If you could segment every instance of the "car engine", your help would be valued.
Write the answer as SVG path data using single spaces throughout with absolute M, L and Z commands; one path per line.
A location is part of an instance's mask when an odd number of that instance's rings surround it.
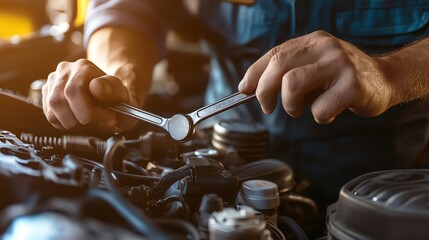
M 2 104 L 2 115 L 0 137 L 0 233 L 3 239 L 257 239 L 308 239 L 307 234 L 315 229 L 320 215 L 316 203 L 300 193 L 296 186 L 292 169 L 280 160 L 267 158 L 268 132 L 262 125 L 235 120 L 221 120 L 212 128 L 198 129 L 193 139 L 185 143 L 178 143 L 164 133 L 148 131 L 136 137 L 112 136 L 104 138 L 91 135 L 60 133 L 46 128 L 40 108 L 30 101 L 10 92 L 2 90 L 0 96 Z M 401 239 L 411 235 L 413 239 L 423 239 L 429 235 L 425 226 L 429 221 L 427 198 L 429 170 L 397 170 L 364 175 L 345 185 L 340 193 L 339 201 L 329 207 L 327 215 L 327 235 L 319 239 Z

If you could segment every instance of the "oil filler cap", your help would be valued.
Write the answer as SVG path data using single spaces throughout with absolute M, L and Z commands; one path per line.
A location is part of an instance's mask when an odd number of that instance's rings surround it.
M 272 182 L 263 180 L 250 180 L 243 182 L 239 193 L 237 197 L 237 205 L 246 205 L 258 210 L 263 210 L 274 209 L 278 207 L 280 203 L 279 196 L 278 188 L 276 184 Z

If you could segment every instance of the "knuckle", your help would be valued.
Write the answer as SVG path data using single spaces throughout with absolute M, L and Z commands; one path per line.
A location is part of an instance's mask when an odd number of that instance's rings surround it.
M 63 102 L 63 98 L 61 97 L 59 93 L 55 92 L 53 92 L 47 100 L 47 101 L 49 105 L 49 106 L 56 107 L 60 106 Z
M 280 52 L 272 56 L 270 60 L 270 64 L 274 64 L 275 65 L 281 63 L 284 56 Z
M 55 81 L 56 77 L 56 73 L 55 72 L 51 72 L 48 76 L 47 78 L 47 82 L 51 82 Z
M 324 47 L 327 49 L 332 50 L 337 49 L 343 49 L 342 48 L 340 41 L 336 38 L 332 37 L 328 37 L 324 39 L 325 45 Z M 338 52 L 344 53 L 343 52 L 343 51 L 342 50 Z
M 63 62 L 60 62 L 57 66 L 56 70 L 61 72 L 61 70 L 62 72 L 64 68 L 65 69 L 69 68 L 69 67 L 71 63 L 66 61 L 61 61 Z
M 324 37 L 331 37 L 332 35 L 327 32 L 323 30 L 317 30 L 312 33 L 311 34 L 312 36 L 317 38 Z
M 46 83 L 44 86 L 43 84 L 42 91 L 42 96 L 45 97 L 46 97 L 46 95 L 48 92 L 48 87 Z
M 70 69 L 70 63 L 68 62 L 63 61 L 58 64 L 57 67 L 56 71 L 48 75 L 48 81 L 53 82 L 55 82 L 62 79 L 67 79 L 69 75 Z
M 312 42 L 314 46 L 315 47 L 323 49 L 330 49 L 328 50 L 336 49 L 341 47 L 341 43 L 340 40 L 334 37 L 328 33 L 321 31 L 324 33 L 314 33 L 314 35 L 312 35 Z
M 70 81 L 65 85 L 64 89 L 64 93 L 67 98 L 72 97 L 79 93 L 83 91 L 83 84 L 79 81 Z
M 81 58 L 75 61 L 75 65 L 79 66 L 80 67 L 88 65 L 89 65 L 93 64 L 88 60 L 83 58 Z
M 267 102 L 270 95 L 269 94 L 266 90 L 259 88 L 258 88 L 255 93 L 257 98 L 259 102 L 263 105 Z
M 292 70 L 288 72 L 284 75 L 282 80 L 285 87 L 288 91 L 292 92 L 296 92 L 299 90 L 300 72 L 295 69 Z
M 269 51 L 269 57 L 270 55 L 272 59 L 275 55 L 276 55 L 281 52 L 281 45 L 278 45 L 274 47 Z

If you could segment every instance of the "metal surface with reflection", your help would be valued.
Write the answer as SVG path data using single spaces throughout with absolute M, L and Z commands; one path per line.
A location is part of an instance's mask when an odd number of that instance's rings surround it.
M 188 114 L 177 114 L 170 118 L 165 118 L 140 109 L 130 105 L 122 103 L 106 105 L 104 102 L 103 105 L 107 108 L 118 113 L 123 114 L 136 119 L 147 122 L 160 127 L 166 130 L 175 141 L 187 141 L 193 134 L 195 125 L 201 121 L 215 115 L 241 104 L 254 98 L 255 94 L 248 95 L 237 92 Z

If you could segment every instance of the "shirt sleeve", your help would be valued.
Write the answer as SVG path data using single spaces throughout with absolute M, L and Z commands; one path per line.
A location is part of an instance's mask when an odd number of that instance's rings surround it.
M 92 0 L 89 5 L 84 30 L 84 45 L 87 46 L 90 36 L 96 31 L 105 27 L 121 27 L 133 30 L 152 39 L 156 45 L 159 59 L 165 56 L 165 40 L 167 30 L 173 26 L 178 21 L 183 18 L 187 12 L 181 1 L 175 0 Z

